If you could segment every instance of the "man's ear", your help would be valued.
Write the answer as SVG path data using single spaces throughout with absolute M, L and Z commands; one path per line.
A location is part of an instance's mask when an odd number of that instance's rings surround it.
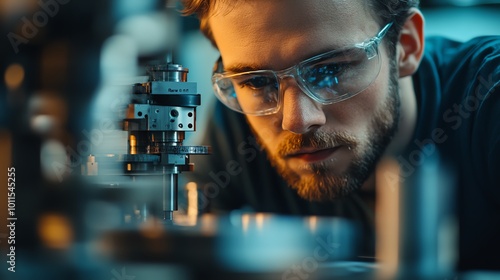
M 421 12 L 418 9 L 414 8 L 410 12 L 411 14 L 403 26 L 401 32 L 397 47 L 398 55 L 398 64 L 400 76 L 401 77 L 409 76 L 415 73 L 418 68 L 423 54 L 424 46 L 424 18 Z

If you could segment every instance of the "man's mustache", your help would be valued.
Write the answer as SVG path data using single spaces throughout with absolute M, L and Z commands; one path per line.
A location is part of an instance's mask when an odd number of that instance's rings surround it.
M 313 131 L 306 134 L 291 134 L 282 140 L 277 147 L 278 156 L 283 157 L 290 154 L 296 153 L 304 148 L 325 149 L 340 146 L 348 146 L 354 149 L 357 145 L 356 138 L 345 133 L 341 132 L 331 132 L 317 131 Z

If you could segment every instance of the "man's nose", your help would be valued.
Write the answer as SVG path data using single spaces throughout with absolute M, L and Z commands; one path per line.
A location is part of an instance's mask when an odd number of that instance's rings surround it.
M 321 104 L 317 103 L 305 94 L 298 86 L 295 82 L 281 83 L 284 87 L 282 109 L 282 129 L 297 134 L 303 134 L 318 128 L 326 123 L 326 117 Z

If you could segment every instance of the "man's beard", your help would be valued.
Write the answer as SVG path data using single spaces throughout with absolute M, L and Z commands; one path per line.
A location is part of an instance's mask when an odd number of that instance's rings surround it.
M 267 151 L 268 157 L 271 163 L 290 186 L 297 191 L 298 195 L 305 199 L 313 201 L 326 201 L 345 196 L 361 188 L 363 184 L 374 171 L 377 163 L 396 133 L 399 121 L 400 109 L 400 102 L 397 71 L 391 71 L 391 77 L 389 81 L 389 93 L 383 106 L 375 112 L 368 133 L 368 139 L 363 147 L 356 138 L 344 133 L 332 133 L 315 131 L 305 134 L 291 134 L 280 143 L 275 155 Z M 320 149 L 335 147 L 341 145 L 347 147 L 354 156 L 352 161 L 344 172 L 335 175 L 329 167 L 332 163 L 327 161 L 309 164 L 311 172 L 315 175 L 301 176 L 286 167 L 286 163 L 281 160 L 282 156 L 300 149 L 304 147 Z M 395 70 L 395 65 L 391 64 L 391 70 Z M 261 145 L 264 143 L 259 139 Z

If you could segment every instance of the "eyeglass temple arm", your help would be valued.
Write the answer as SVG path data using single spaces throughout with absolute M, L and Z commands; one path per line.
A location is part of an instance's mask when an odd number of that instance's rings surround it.
M 380 42 L 387 33 L 390 28 L 393 24 L 393 22 L 390 22 L 373 38 L 373 41 L 378 44 L 380 43 Z

